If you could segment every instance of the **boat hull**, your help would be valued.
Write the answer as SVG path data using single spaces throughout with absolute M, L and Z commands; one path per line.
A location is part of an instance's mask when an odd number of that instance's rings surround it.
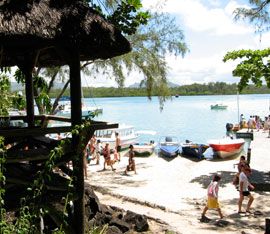
M 184 156 L 196 158 L 200 158 L 199 159 L 203 158 L 203 154 L 205 151 L 209 146 L 202 144 L 183 144 L 181 145 L 182 149 L 182 155 Z
M 134 144 L 133 147 L 134 147 L 133 150 L 136 156 L 139 156 L 144 157 L 149 156 L 154 153 L 155 146 L 154 144 L 150 144 L 144 143 L 146 144 L 142 144 L 136 143 L 138 144 Z
M 180 147 L 179 149 L 179 146 L 171 145 L 161 145 L 160 147 L 160 151 L 161 155 L 165 156 L 166 157 L 176 157 L 178 155 Z
M 245 141 L 243 140 L 245 139 L 238 139 L 234 140 L 226 140 L 214 141 L 210 141 L 208 142 L 209 146 L 213 148 L 214 152 L 221 158 L 227 158 L 235 155 L 240 153 L 243 149 Z

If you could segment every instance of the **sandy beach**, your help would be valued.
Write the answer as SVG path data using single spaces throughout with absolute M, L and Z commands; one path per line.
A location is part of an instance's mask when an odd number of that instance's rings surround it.
M 138 175 L 131 172 L 127 175 L 123 174 L 127 164 L 128 158 L 123 155 L 120 162 L 115 164 L 116 171 L 114 172 L 108 168 L 103 172 L 103 157 L 100 165 L 95 165 L 93 161 L 88 167 L 88 178 L 87 182 L 93 186 L 102 204 L 114 206 L 146 215 L 149 219 L 152 233 L 165 233 L 169 230 L 178 233 L 242 233 L 264 233 L 265 223 L 265 219 L 270 217 L 270 205 L 269 192 L 265 191 L 254 191 L 253 194 L 255 198 L 252 208 L 253 214 L 248 215 L 237 213 L 237 204 L 239 193 L 232 184 L 232 180 L 237 170 L 233 165 L 238 162 L 239 156 L 228 160 L 205 160 L 199 161 L 180 156 L 170 160 L 158 156 L 158 154 L 154 154 L 146 158 L 135 157 Z M 268 133 L 258 132 L 254 132 L 254 140 L 251 145 L 252 150 L 251 157 L 251 166 L 253 170 L 251 181 L 258 184 L 265 183 L 269 183 L 270 177 L 268 162 L 270 145 L 270 138 L 267 138 Z M 222 178 L 220 184 L 219 199 L 225 218 L 220 221 L 216 211 L 208 211 L 207 216 L 212 220 L 208 223 L 203 223 L 199 221 L 206 199 L 206 189 L 212 178 L 215 173 L 220 174 Z M 244 208 L 247 202 L 245 199 Z M 122 155 L 126 153 L 122 151 Z

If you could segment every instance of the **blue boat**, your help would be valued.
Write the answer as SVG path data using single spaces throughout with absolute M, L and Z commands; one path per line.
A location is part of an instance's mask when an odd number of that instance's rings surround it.
M 188 157 L 196 158 L 201 159 L 203 159 L 203 154 L 209 146 L 205 144 L 200 144 L 194 143 L 188 140 L 186 140 L 184 144 L 183 142 L 181 145 L 182 149 L 182 155 Z
M 177 138 L 178 137 L 167 136 L 165 137 L 161 137 L 160 142 L 159 140 L 159 145 L 160 153 L 162 156 L 169 157 L 174 157 L 178 155 L 181 151 L 181 147 Z

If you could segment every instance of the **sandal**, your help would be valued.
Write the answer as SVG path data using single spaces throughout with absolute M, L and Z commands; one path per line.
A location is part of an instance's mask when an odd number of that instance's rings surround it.
M 238 211 L 238 214 L 245 214 L 247 212 L 242 211 Z

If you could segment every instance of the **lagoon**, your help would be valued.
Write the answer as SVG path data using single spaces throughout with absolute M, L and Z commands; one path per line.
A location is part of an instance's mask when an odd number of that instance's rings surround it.
M 237 95 L 215 95 L 213 96 L 185 96 L 173 97 L 165 103 L 163 111 L 160 111 L 158 98 L 153 96 L 151 101 L 146 97 L 130 97 L 108 98 L 88 98 L 83 100 L 86 105 L 94 106 L 103 108 L 103 114 L 95 118 L 97 120 L 133 125 L 136 131 L 147 130 L 158 132 L 154 136 L 142 135 L 139 139 L 144 141 L 153 140 L 158 141 L 161 136 L 170 135 L 176 136 L 182 142 L 188 139 L 198 143 L 206 143 L 210 139 L 222 138 L 225 134 L 226 130 L 226 123 L 238 123 L 238 114 Z M 243 114 L 246 119 L 251 115 L 259 115 L 262 119 L 270 114 L 269 108 L 270 94 L 257 95 L 239 95 L 239 114 Z M 226 110 L 210 110 L 210 104 L 222 103 L 229 106 Z

